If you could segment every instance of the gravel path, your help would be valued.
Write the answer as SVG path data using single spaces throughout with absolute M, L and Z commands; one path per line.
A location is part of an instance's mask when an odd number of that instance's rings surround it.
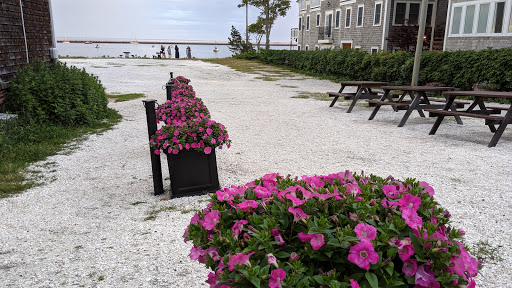
M 373 121 L 367 121 L 372 110 L 357 105 L 351 114 L 345 113 L 348 103 L 340 103 L 331 109 L 325 101 L 295 98 L 299 91 L 314 92 L 337 91 L 339 84 L 302 76 L 286 77 L 274 82 L 256 79 L 257 75 L 241 73 L 223 66 L 199 61 L 123 60 L 78 59 L 65 61 L 99 76 L 108 93 L 126 93 L 141 92 L 163 104 L 165 97 L 164 85 L 171 71 L 191 79 L 191 84 L 210 110 L 213 119 L 226 125 L 233 142 L 231 149 L 217 150 L 220 183 L 224 186 L 243 184 L 267 173 L 278 172 L 282 175 L 327 174 L 344 170 L 362 171 L 385 177 L 391 175 L 398 179 L 413 178 L 428 182 L 436 191 L 436 200 L 451 212 L 454 227 L 465 229 L 468 246 L 473 247 L 478 243 L 488 241 L 502 260 L 489 260 L 477 278 L 477 287 L 512 287 L 512 233 L 510 221 L 512 214 L 512 129 L 507 129 L 496 148 L 486 148 L 491 134 L 479 119 L 464 119 L 463 127 L 446 119 L 435 136 L 427 135 L 435 119 L 419 117 L 415 112 L 403 128 L 396 127 L 403 113 L 393 113 L 384 106 Z M 11 198 L 0 200 L 0 287 L 204 287 L 208 271 L 201 265 L 188 259 L 190 245 L 184 243 L 181 236 L 195 209 L 203 207 L 206 196 L 170 200 L 153 196 L 145 114 L 142 102 L 138 100 L 109 104 L 123 115 L 123 121 L 112 130 L 90 137 L 66 151 L 33 166 L 54 181 Z M 146 220 L 152 211 L 157 217 L 153 220 Z

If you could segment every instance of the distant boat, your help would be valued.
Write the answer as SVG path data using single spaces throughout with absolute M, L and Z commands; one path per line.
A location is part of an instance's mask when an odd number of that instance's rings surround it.
M 220 50 L 215 46 L 213 50 L 213 52 L 217 52 Z
M 111 44 L 110 44 L 106 43 L 108 44 L 103 44 L 103 46 L 111 46 Z
M 66 44 L 70 44 L 70 42 L 68 41 L 64 41 L 61 43 Z
M 85 41 L 84 44 L 92 44 L 92 42 L 90 41 Z
M 98 45 L 96 45 L 95 48 L 100 48 L 100 46 Z

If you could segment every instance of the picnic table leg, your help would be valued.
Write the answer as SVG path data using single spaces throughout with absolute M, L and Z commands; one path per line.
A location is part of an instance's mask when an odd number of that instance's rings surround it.
M 476 97 L 478 98 L 474 101 L 478 103 L 479 108 L 483 111 L 487 111 L 487 108 L 486 108 L 482 98 L 480 97 Z M 487 125 L 492 133 L 495 133 L 497 131 L 495 126 L 492 124 L 488 124 L 490 125 Z
M 361 85 L 359 85 L 358 88 L 356 95 L 355 95 L 353 100 L 348 110 L 347 109 L 347 113 L 351 113 L 352 110 L 356 103 L 359 99 L 360 98 L 363 91 L 363 88 L 362 90 Z
M 445 116 L 446 115 L 439 115 L 429 133 L 429 135 L 434 135 L 439 127 Z M 452 106 L 455 99 L 455 96 L 452 96 L 447 98 L 447 102 L 443 110 L 447 110 Z
M 512 119 L 512 103 L 511 106 L 508 110 L 502 122 L 497 130 L 494 134 L 489 144 L 488 143 L 488 147 L 495 147 L 497 143 L 502 135 L 508 124 Z
M 413 99 L 408 109 L 398 125 L 398 127 L 403 127 L 411 114 L 413 110 L 416 110 L 421 98 L 422 98 L 423 95 L 422 94 L 418 92 L 418 93 Z M 409 93 L 412 97 L 413 93 L 412 90 L 411 92 L 410 90 Z
M 373 111 L 368 120 L 373 120 L 373 119 L 379 110 L 381 106 L 380 104 L 376 104 L 376 105 Z M 390 90 L 385 90 L 384 94 L 383 94 L 379 100 L 382 101 L 383 101 L 387 98 L 391 99 L 388 101 L 392 101 L 392 98 L 390 97 L 388 97 L 390 92 Z
M 335 96 L 335 97 L 331 103 L 329 107 L 333 107 L 337 100 L 338 100 L 339 96 Z M 341 87 L 339 91 L 338 92 L 338 93 L 342 93 L 343 89 L 344 91 L 345 85 L 341 85 Z

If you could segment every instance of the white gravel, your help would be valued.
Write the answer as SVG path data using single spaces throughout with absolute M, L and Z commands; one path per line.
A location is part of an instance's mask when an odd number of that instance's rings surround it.
M 404 112 L 394 113 L 384 107 L 372 121 L 367 121 L 372 109 L 357 105 L 351 114 L 346 113 L 347 103 L 339 102 L 331 109 L 326 101 L 293 98 L 299 91 L 316 92 L 337 91 L 339 84 L 303 76 L 289 77 L 272 82 L 256 79 L 257 75 L 245 74 L 220 65 L 196 61 L 177 60 L 173 61 L 120 59 L 108 60 L 85 59 L 65 61 L 99 76 L 108 93 L 126 93 L 141 92 L 163 104 L 166 92 L 161 88 L 167 81 L 171 71 L 189 78 L 198 96 L 202 98 L 216 121 L 225 124 L 233 141 L 231 149 L 217 150 L 217 157 L 221 186 L 240 185 L 271 172 L 296 175 L 327 174 L 344 170 L 359 171 L 403 179 L 414 178 L 430 183 L 435 189 L 437 201 L 451 212 L 454 227 L 465 229 L 469 247 L 483 241 L 498 249 L 496 253 L 503 260 L 487 262 L 477 278 L 477 287 L 512 287 L 512 235 L 510 222 L 512 214 L 512 129 L 507 129 L 496 148 L 486 148 L 492 135 L 483 124 L 483 120 L 465 118 L 462 126 L 446 119 L 435 136 L 427 135 L 435 119 L 413 114 L 403 129 L 396 127 Z M 184 243 L 181 236 L 193 213 L 189 211 L 203 207 L 205 196 L 169 200 L 164 196 L 153 196 L 145 112 L 141 99 L 109 105 L 123 115 L 123 121 L 112 130 L 90 137 L 69 150 L 34 166 L 54 181 L 11 198 L 0 200 L 0 287 L 206 287 L 207 268 L 188 259 L 190 245 Z M 176 207 L 176 211 L 163 211 L 153 220 L 145 220 L 149 212 L 170 206 Z M 166 189 L 169 184 L 165 165 L 163 165 Z

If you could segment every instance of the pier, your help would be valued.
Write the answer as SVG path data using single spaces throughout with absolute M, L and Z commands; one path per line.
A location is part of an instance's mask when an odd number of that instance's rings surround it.
M 208 41 L 188 40 L 109 40 L 101 39 L 103 40 L 95 39 L 73 39 L 75 40 L 67 39 L 58 39 L 57 42 L 60 43 L 67 43 L 102 44 L 138 44 L 165 45 L 169 44 L 188 45 L 229 45 L 229 41 L 214 41 L 206 40 Z M 270 46 L 297 46 L 296 42 L 292 43 L 288 42 L 270 42 Z M 265 46 L 265 43 L 260 43 L 260 46 Z M 256 45 L 256 42 L 251 44 Z

